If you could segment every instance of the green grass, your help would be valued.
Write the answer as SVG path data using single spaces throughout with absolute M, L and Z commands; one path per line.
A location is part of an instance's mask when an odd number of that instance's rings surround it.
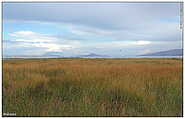
M 16 113 L 16 116 L 182 116 L 182 60 L 166 59 L 52 59 L 42 60 L 36 59 L 38 60 L 7 60 L 3 61 L 3 113 Z

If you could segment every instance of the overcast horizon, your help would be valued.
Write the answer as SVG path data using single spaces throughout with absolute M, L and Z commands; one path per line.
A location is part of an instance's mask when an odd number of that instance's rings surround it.
M 114 57 L 134 56 L 149 53 L 174 49 L 182 49 L 182 36 L 180 26 L 180 2 L 174 3 L 123 3 L 51 3 L 7 3 L 3 3 L 3 56 L 36 55 L 43 55 L 49 53 L 56 53 L 60 52 L 64 57 L 88 54 L 92 53 Z

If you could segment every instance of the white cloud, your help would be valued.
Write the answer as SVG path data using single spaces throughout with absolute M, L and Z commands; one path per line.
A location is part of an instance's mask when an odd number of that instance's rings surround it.
M 134 43 L 134 44 L 139 45 L 147 45 L 151 44 L 151 41 L 137 41 L 135 42 Z
M 138 46 L 145 46 L 150 44 L 154 44 L 154 42 L 148 41 L 127 41 L 125 40 L 126 41 L 122 40 L 118 41 L 120 40 L 116 40 L 114 41 L 106 42 L 98 43 L 94 43 L 89 45 L 87 42 L 86 46 L 90 45 L 88 46 L 99 48 L 105 49 L 109 48 L 107 49 L 112 48 L 134 48 Z M 156 45 L 156 42 L 155 43 Z
M 16 36 L 23 35 L 24 36 L 36 34 L 34 32 L 30 31 L 19 31 L 11 34 L 9 35 Z
M 140 55 L 151 53 L 152 53 L 152 50 L 148 49 L 146 49 L 142 50 L 139 54 Z
M 71 49 L 77 47 L 73 44 L 77 44 L 76 42 L 72 43 L 71 42 L 70 40 L 68 43 L 66 39 L 61 39 L 56 37 L 52 35 L 38 33 L 30 31 L 18 31 L 16 32 L 8 34 L 15 40 L 11 40 L 11 41 L 15 41 L 17 42 L 16 46 L 14 43 L 14 47 L 30 47 L 43 48 L 47 49 L 44 51 L 48 52 L 46 51 L 62 51 Z
M 8 34 L 13 37 L 14 39 L 15 37 L 15 41 L 26 42 L 53 42 L 59 39 L 55 37 L 47 34 L 42 34 L 30 31 L 18 31 L 16 32 Z
M 71 45 L 63 45 L 52 43 L 38 43 L 36 44 L 29 44 L 32 45 L 34 47 L 40 47 L 47 48 L 46 52 L 47 51 L 54 51 L 54 52 L 66 50 L 73 48 Z

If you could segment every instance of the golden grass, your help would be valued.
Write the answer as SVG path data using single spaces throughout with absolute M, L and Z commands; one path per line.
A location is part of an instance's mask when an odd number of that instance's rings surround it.
M 17 116 L 182 116 L 182 60 L 178 59 L 140 59 L 134 58 L 136 59 L 33 59 L 22 60 L 24 59 L 4 60 L 3 63 L 3 113 L 16 113 Z

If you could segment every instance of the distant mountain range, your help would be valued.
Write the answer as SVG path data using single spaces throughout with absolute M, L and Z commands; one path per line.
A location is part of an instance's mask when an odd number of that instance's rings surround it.
M 94 58 L 98 57 L 96 58 L 100 57 L 104 58 L 105 57 L 111 57 L 107 55 L 103 55 L 92 53 L 90 53 L 86 55 L 80 55 L 76 57 L 82 57 L 87 58 L 85 57 L 89 58 L 93 58 L 94 56 Z
M 18 55 L 14 56 L 8 55 L 3 55 L 3 58 L 63 58 L 67 57 L 63 55 L 62 52 L 48 52 L 42 55 Z M 151 57 L 152 56 L 183 56 L 183 49 L 173 49 L 171 50 L 163 51 L 151 53 L 140 55 L 136 56 L 132 56 L 132 57 L 145 56 Z M 94 53 L 88 53 L 90 54 L 80 55 L 72 56 L 68 56 L 69 59 L 70 57 L 73 58 L 111 58 L 111 56 L 107 55 L 98 54 Z
M 140 55 L 138 56 L 183 56 L 183 49 L 173 49 L 171 50 L 163 51 L 151 53 Z
M 42 57 L 63 57 L 63 56 L 62 52 L 48 52 L 44 54 L 43 53 Z
M 7 55 L 3 57 L 5 58 L 61 58 L 66 57 L 61 53 L 63 52 L 48 52 L 42 55 L 19 55 L 15 56 Z M 92 53 L 88 53 L 90 54 L 83 55 L 69 56 L 67 57 L 76 58 L 104 58 L 111 57 L 107 55 L 103 55 Z

